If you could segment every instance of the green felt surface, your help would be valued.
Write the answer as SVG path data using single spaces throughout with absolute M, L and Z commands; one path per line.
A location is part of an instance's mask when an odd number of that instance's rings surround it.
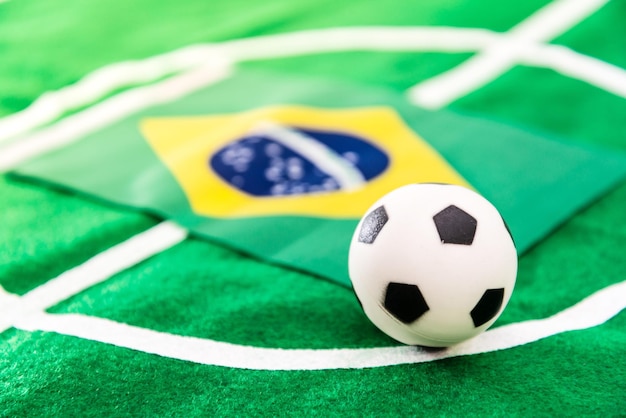
M 22 294 L 94 256 L 100 252 L 155 224 L 156 220 L 135 213 L 115 211 L 100 205 L 94 204 L 67 194 L 47 191 L 42 188 L 9 180 L 3 177 L 0 181 L 0 223 L 3 227 L 0 237 L 0 283 L 7 291 Z
M 250 370 L 193 363 L 51 332 L 0 329 L 0 416 L 304 416 L 623 416 L 626 409 L 626 314 L 622 311 L 600 326 L 556 335 L 511 349 L 424 363 L 357 369 L 280 371 Z M 543 0 L 514 3 L 485 0 L 414 2 L 396 0 L 384 2 L 281 1 L 188 2 L 52 1 L 11 0 L 0 3 L 0 117 L 24 110 L 43 93 L 70 85 L 91 71 L 122 60 L 144 58 L 191 44 L 315 28 L 366 25 L 444 25 L 505 31 L 549 2 Z M 47 309 L 52 315 L 81 314 L 163 332 L 268 348 L 306 348 L 317 349 L 391 347 L 397 345 L 367 322 L 350 290 L 312 275 L 264 263 L 213 243 L 193 237 Z M 23 295 L 100 252 L 158 223 L 155 217 L 4 175 L 0 179 L 0 286 L 0 324 L 18 310 L 11 295 Z M 625 280 L 626 186 L 623 182 L 581 210 L 521 257 L 517 284 L 511 301 L 494 327 L 550 317 L 597 291 Z M 547 69 L 518 66 L 449 105 L 448 110 L 502 123 L 540 136 L 555 136 L 568 143 L 602 148 L 621 155 L 626 154 L 626 99 Z M 472 54 L 350 52 L 246 63 L 243 68 L 256 71 L 280 70 L 293 74 L 354 81 L 403 92 L 410 86 L 455 66 Z M 623 33 L 626 1 L 613 0 L 551 42 L 622 67 L 626 64 Z M 0 156 L 8 149 L 0 141 Z
M 117 348 L 100 348 L 92 342 L 51 334 L 10 331 L 3 338 L 3 354 L 21 354 L 22 361 L 10 362 L 2 355 L 5 394 L 3 401 L 4 416 L 29 416 L 34 411 L 47 416 L 64 415 L 69 411 L 80 411 L 81 415 L 95 416 L 99 410 L 118 415 L 161 415 L 194 416 L 243 414 L 248 415 L 307 415 L 311 414 L 393 416 L 425 413 L 436 415 L 490 416 L 567 415 L 578 413 L 586 416 L 622 414 L 624 385 L 620 370 L 614 366 L 621 362 L 624 320 L 623 315 L 598 329 L 572 333 L 509 351 L 474 356 L 471 361 L 459 359 L 420 365 L 407 365 L 372 369 L 313 372 L 275 372 L 245 371 L 187 363 Z M 37 353 L 56 354 L 42 371 Z M 64 347 L 67 353 L 56 352 L 52 347 Z

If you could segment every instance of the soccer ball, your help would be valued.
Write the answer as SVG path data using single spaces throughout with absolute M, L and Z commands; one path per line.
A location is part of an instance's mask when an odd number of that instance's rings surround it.
M 391 337 L 405 344 L 435 347 L 446 347 L 478 335 L 494 323 L 510 299 L 517 273 L 517 253 L 512 237 L 502 217 L 495 207 L 478 193 L 461 186 L 440 184 L 411 184 L 397 189 L 384 196 L 369 209 L 359 223 L 352 238 L 349 255 L 349 272 L 354 291 L 367 317 L 380 329 Z

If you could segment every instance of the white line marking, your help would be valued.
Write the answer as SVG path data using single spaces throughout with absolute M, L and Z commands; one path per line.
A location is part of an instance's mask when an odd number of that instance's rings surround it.
M 55 120 L 66 112 L 96 101 L 113 91 L 120 88 L 154 81 L 167 75 L 190 69 L 203 63 L 206 58 L 211 56 L 211 47 L 206 45 L 193 45 L 171 52 L 155 56 L 139 61 L 126 61 L 105 66 L 88 74 L 76 83 L 52 92 L 45 92 L 27 108 L 19 112 L 0 119 L 0 143 L 18 135 L 25 133 Z
M 194 45 L 139 61 L 129 61 L 108 65 L 89 74 L 75 84 L 56 91 L 45 93 L 25 110 L 0 119 L 0 143 L 53 121 L 68 111 L 88 104 L 100 99 L 110 92 L 122 87 L 149 82 L 179 71 L 190 70 L 200 65 L 227 59 L 234 62 L 335 51 L 354 50 L 437 50 L 453 52 L 465 52 L 478 50 L 497 40 L 499 35 L 484 29 L 443 28 L 412 28 L 366 27 L 362 28 L 335 28 L 297 32 L 228 41 L 218 44 Z
M 154 227 L 136 235 L 121 243 L 95 256 L 84 263 L 67 271 L 55 278 L 19 297 L 19 301 L 3 290 L 0 293 L 0 333 L 9 328 L 16 320 L 44 310 L 96 284 L 100 283 L 114 275 L 138 263 L 179 243 L 187 237 L 188 231 L 170 222 L 162 222 Z
M 20 296 L 7 292 L 0 284 L 0 332 L 4 331 L 10 324 L 11 321 L 6 320 L 7 314 L 16 310 L 19 305 L 21 300 Z
M 516 323 L 490 330 L 473 339 L 442 351 L 426 351 L 415 347 L 405 346 L 381 348 L 346 349 L 286 349 L 245 346 L 199 338 L 174 335 L 124 324 L 105 319 L 75 314 L 46 314 L 32 315 L 17 321 L 16 327 L 29 331 L 48 331 L 114 345 L 166 357 L 203 364 L 245 369 L 266 370 L 311 370 L 368 368 L 413 363 L 420 363 L 454 357 L 483 353 L 512 348 L 565 332 L 585 329 L 603 324 L 626 308 L 626 280 L 596 292 L 575 305 L 549 318 Z
M 548 41 L 568 30 L 606 4 L 610 0 L 555 0 L 545 6 L 512 28 L 508 33 L 515 38 L 521 40 L 535 42 L 541 42 Z
M 7 170 L 30 158 L 40 154 L 66 145 L 87 134 L 95 131 L 147 107 L 177 99 L 187 94 L 226 78 L 230 73 L 230 66 L 225 64 L 224 60 L 216 60 L 212 64 L 202 66 L 152 85 L 126 91 L 93 106 L 81 112 L 66 118 L 46 129 L 27 137 L 8 146 L 0 155 L 0 171 Z
M 280 125 L 269 121 L 262 121 L 253 128 L 252 133 L 266 135 L 287 147 L 306 157 L 316 165 L 320 169 L 334 178 L 342 189 L 346 191 L 355 190 L 363 186 L 366 182 L 360 171 L 350 164 L 342 157 L 329 148 L 312 138 L 289 127 Z
M 425 81 L 409 89 L 408 94 L 411 101 L 420 106 L 432 109 L 437 109 L 445 106 L 457 99 L 481 87 L 510 69 L 519 62 L 520 55 L 528 55 L 527 50 L 536 43 L 548 41 L 576 24 L 606 4 L 609 0 L 557 0 L 544 7 L 511 29 L 496 43 L 487 47 L 480 53 L 472 57 L 453 69 Z
M 552 68 L 567 75 L 579 78 L 615 94 L 622 95 L 625 76 L 624 70 L 614 66 L 610 71 L 615 82 L 603 83 L 609 64 L 571 51 L 565 59 L 555 60 L 552 54 L 554 46 L 546 45 L 534 45 L 527 41 L 511 40 L 510 35 L 497 33 L 484 29 L 444 27 L 419 27 L 405 28 L 383 27 L 357 27 L 312 30 L 228 41 L 218 44 L 194 45 L 139 61 L 125 62 L 109 65 L 89 74 L 75 84 L 56 91 L 45 93 L 26 109 L 0 119 L 0 143 L 11 139 L 18 143 L 19 136 L 51 122 L 65 113 L 98 100 L 116 89 L 136 84 L 149 82 L 179 71 L 187 71 L 214 61 L 231 60 L 233 64 L 239 62 L 310 54 L 356 50 L 383 51 L 433 51 L 446 52 L 503 51 L 506 55 L 508 49 L 516 49 L 520 60 L 526 64 Z M 413 88 L 409 93 L 418 104 L 425 106 L 440 106 L 431 96 L 439 97 L 446 88 L 448 77 L 458 77 L 451 73 L 445 73 Z M 465 65 L 476 80 L 487 76 L 489 67 L 497 73 L 502 65 L 510 67 L 510 62 L 496 55 L 493 62 L 484 68 L 469 61 Z
M 502 35 L 489 30 L 476 28 L 440 27 L 384 27 L 371 26 L 367 27 L 344 27 L 299 31 L 290 33 L 232 40 L 213 45 L 235 62 L 251 61 L 312 54 L 360 50 L 365 51 L 430 51 L 453 52 L 474 52 L 497 42 Z
M 532 66 L 549 68 L 566 76 L 583 81 L 619 96 L 626 98 L 626 71 L 616 66 L 594 58 L 579 54 L 566 47 L 555 45 L 551 45 L 543 47 L 538 47 L 530 48 L 521 52 L 519 59 L 521 64 Z

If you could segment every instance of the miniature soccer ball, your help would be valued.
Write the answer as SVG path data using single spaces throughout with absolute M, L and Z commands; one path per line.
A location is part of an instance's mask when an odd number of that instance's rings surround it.
M 511 234 L 497 209 L 478 193 L 460 186 L 440 184 L 413 184 L 398 188 L 384 196 L 369 209 L 359 223 L 352 238 L 349 255 L 349 272 L 354 291 L 367 317 L 380 329 L 391 337 L 405 344 L 435 347 L 446 347 L 478 335 L 494 323 L 510 299 L 517 273 L 517 253 Z

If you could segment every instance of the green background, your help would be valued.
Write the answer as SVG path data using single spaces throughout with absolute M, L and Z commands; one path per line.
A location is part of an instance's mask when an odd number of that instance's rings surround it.
M 249 371 L 193 364 L 55 334 L 10 329 L 0 334 L 0 416 L 103 416 L 309 415 L 556 416 L 621 416 L 626 408 L 625 316 L 623 312 L 600 327 L 563 334 L 510 350 L 423 364 L 351 370 L 281 372 Z M 90 71 L 119 60 L 143 58 L 189 44 L 309 28 L 362 25 L 446 25 L 507 30 L 547 2 L 454 1 L 418 3 L 406 1 L 367 2 L 244 2 L 196 2 L 46 1 L 13 0 L 0 4 L 0 115 L 8 115 L 25 108 L 42 93 L 71 84 Z M 80 312 L 165 331 L 257 346 L 317 348 L 386 346 L 395 344 L 368 324 L 349 290 L 311 276 L 260 263 L 235 252 L 198 240 L 189 240 L 55 306 L 52 312 Z M 91 201 L 68 193 L 3 177 L 0 182 L 0 283 L 7 291 L 22 294 L 116 243 L 159 222 L 154 218 Z M 624 280 L 626 230 L 624 215 L 626 188 L 623 184 L 575 216 L 521 258 L 517 285 L 510 304 L 495 326 L 553 315 L 605 286 Z M 546 69 L 516 67 L 489 84 L 450 105 L 450 109 L 545 134 L 625 153 L 626 104 L 622 98 Z M 460 63 L 468 55 L 356 53 L 334 55 L 330 61 L 317 56 L 245 64 L 250 67 L 364 82 L 401 90 Z M 622 67 L 626 65 L 624 50 L 626 2 L 613 1 L 553 42 Z

